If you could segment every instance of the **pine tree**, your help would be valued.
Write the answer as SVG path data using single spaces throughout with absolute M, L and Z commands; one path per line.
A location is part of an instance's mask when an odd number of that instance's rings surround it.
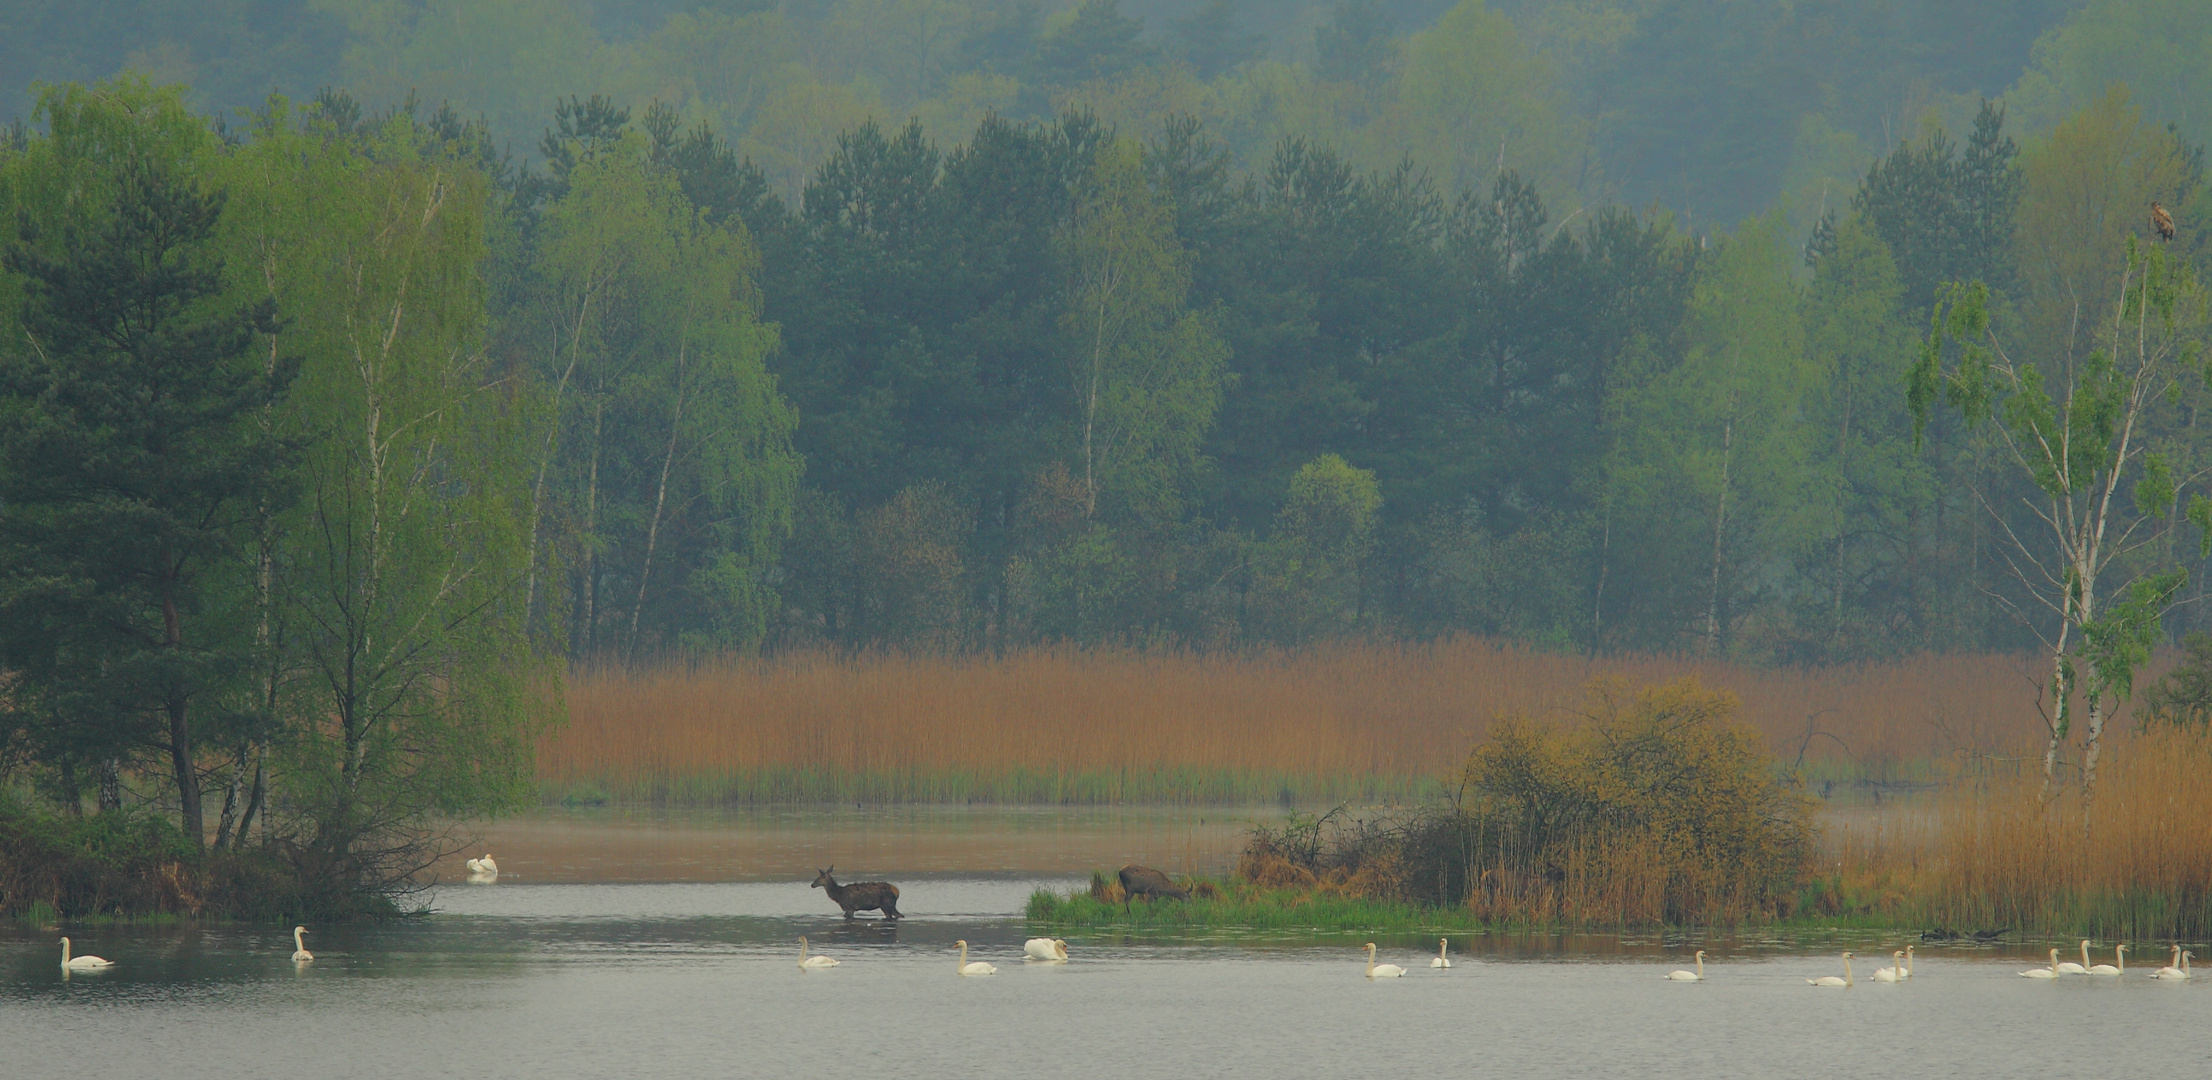
M 211 250 L 224 199 L 199 188 L 173 149 L 149 129 L 159 107 L 87 117 L 118 100 L 75 92 L 49 104 L 56 128 L 105 123 L 119 139 L 55 139 L 56 153 L 29 164 L 74 178 L 88 197 L 25 208 L 4 263 L 24 284 L 16 338 L 0 348 L 0 615 L 0 666 L 47 675 L 76 718 L 106 723 L 99 751 L 114 758 L 137 746 L 165 750 L 187 836 L 199 841 L 202 818 L 195 739 L 211 718 L 201 703 L 216 700 L 252 657 L 252 637 L 234 602 L 246 575 L 239 548 L 258 509 L 276 498 L 289 448 L 268 435 L 259 418 L 288 381 L 293 368 L 253 354 L 256 335 L 272 328 L 272 305 L 230 303 L 221 294 L 222 266 Z

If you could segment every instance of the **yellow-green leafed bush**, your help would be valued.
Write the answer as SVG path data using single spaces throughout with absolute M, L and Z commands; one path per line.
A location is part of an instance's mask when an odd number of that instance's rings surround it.
M 1465 765 L 1458 799 L 1408 832 L 1411 889 L 1445 903 L 1461 899 L 1492 917 L 1582 923 L 1726 922 L 1785 913 L 1813 846 L 1809 802 L 1786 785 L 1757 733 L 1736 722 L 1737 698 L 1727 691 L 1708 691 L 1693 677 L 1639 690 L 1613 680 L 1591 684 L 1588 712 L 1582 722 L 1564 726 L 1516 716 L 1495 724 Z

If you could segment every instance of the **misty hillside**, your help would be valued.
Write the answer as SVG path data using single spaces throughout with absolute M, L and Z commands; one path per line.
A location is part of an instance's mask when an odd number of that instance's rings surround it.
M 841 131 L 870 116 L 889 124 L 917 115 L 938 141 L 955 142 L 987 111 L 1027 120 L 1080 104 L 1138 134 L 1181 112 L 1204 118 L 1246 165 L 1258 163 L 1286 133 L 1338 144 L 1367 168 L 1410 155 L 1442 182 L 1489 173 L 1503 159 L 1559 203 L 1660 203 L 1699 221 L 1730 222 L 1780 201 L 1805 228 L 1823 200 L 1934 115 L 1958 130 L 1981 96 L 2007 95 L 2029 130 L 2048 124 L 2116 78 L 2128 81 L 2155 122 L 2180 121 L 2202 143 L 2208 116 L 2202 58 L 2185 43 L 2212 15 L 2203 3 L 2028 0 L 1993 6 L 1918 0 L 1825 0 L 1794 4 L 1721 0 L 1504 0 L 1491 4 L 1412 0 L 1072 4 L 1011 0 L 224 0 L 8 0 L 0 5 L 0 120 L 28 112 L 34 82 L 102 79 L 128 67 L 192 86 L 195 105 L 219 113 L 254 106 L 272 89 L 302 100 L 326 85 L 346 88 L 374 110 L 412 95 L 487 118 L 502 147 L 530 157 L 555 96 L 602 94 L 636 109 L 656 99 L 716 128 L 792 196 Z

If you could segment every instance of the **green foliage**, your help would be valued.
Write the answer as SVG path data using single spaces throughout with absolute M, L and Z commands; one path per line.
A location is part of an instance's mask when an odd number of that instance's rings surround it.
M 1355 624 L 1360 614 L 1362 575 L 1374 548 L 1382 497 L 1373 471 L 1354 468 L 1342 458 L 1330 453 L 1302 466 L 1292 478 L 1273 536 L 1254 551 L 1252 604 L 1258 626 L 1278 640 L 1295 642 L 1342 631 Z
M 49 134 L 6 162 L 17 217 L 3 265 L 20 283 L 0 354 L 0 629 L 0 663 L 26 678 L 44 757 L 113 769 L 153 748 L 163 753 L 190 838 L 197 840 L 201 806 L 196 748 L 221 722 L 258 647 L 240 623 L 249 597 L 237 579 L 257 512 L 283 504 L 290 447 L 263 422 L 296 371 L 290 358 L 257 354 L 257 337 L 274 329 L 274 304 L 224 295 L 225 270 L 218 238 L 226 200 L 202 175 L 216 143 L 173 93 L 130 80 L 97 88 L 57 87 L 41 103 Z
M 2201 734 L 2212 730 L 2212 635 L 2193 632 L 2183 638 L 2183 656 L 2180 663 L 2144 691 L 2138 707 L 2138 726 L 2144 729 L 2167 726 Z
M 1257 931 L 1274 933 L 1365 934 L 1435 930 L 1486 929 L 1491 925 L 1464 909 L 1352 896 L 1321 896 L 1298 890 L 1258 890 L 1238 884 L 1207 881 L 1224 895 L 1219 899 L 1150 902 L 1139 900 L 1125 910 L 1121 902 L 1108 903 L 1081 892 L 1062 895 L 1041 889 L 1034 892 L 1025 906 L 1025 918 L 1039 927 L 1212 932 Z
M 1790 787 L 1757 735 L 1733 721 L 1736 699 L 1726 691 L 1710 692 L 1691 678 L 1634 692 L 1622 684 L 1596 683 L 1587 725 L 1570 731 L 1520 719 L 1496 727 L 1469 759 L 1456 805 L 1411 843 L 1416 879 L 1442 899 L 1502 888 L 1496 882 L 1539 877 L 1579 863 L 1583 890 L 1628 892 L 1623 915 L 1677 921 L 1773 915 L 1794 890 L 1812 852 L 1810 804 Z
M 1972 426 L 1992 426 L 2007 464 L 2036 491 L 2028 540 L 2005 519 L 2010 561 L 2037 605 L 2056 619 L 2041 641 L 2053 665 L 2051 689 L 2057 703 L 2044 758 L 2046 799 L 2059 783 L 2058 754 L 2073 730 L 2072 692 L 2082 689 L 2088 716 L 2083 788 L 2094 791 L 2107 695 L 2124 700 L 2132 691 L 2134 674 L 2164 637 L 2162 621 L 2190 577 L 2188 566 L 2172 564 L 2173 509 L 2180 495 L 2166 452 L 2155 450 L 2159 407 L 2181 399 L 2183 377 L 2194 372 L 2208 325 L 2205 296 L 2186 261 L 2172 259 L 2163 247 L 2144 248 L 2129 235 L 2113 307 L 2099 314 L 2111 327 L 2085 357 L 2072 339 L 2007 346 L 1993 327 L 1989 287 L 1981 283 L 1947 285 L 1939 294 L 1928 339 L 1908 384 L 1916 435 L 1925 428 L 1937 393 Z M 2092 143 L 2097 118 L 2084 114 L 2074 133 L 2055 135 L 2045 169 L 2061 175 L 2029 184 L 2061 187 L 2078 165 L 2062 159 L 2060 144 L 2070 137 Z M 2212 511 L 2198 508 L 2203 495 L 2192 493 L 2187 521 L 2212 521 Z M 2075 272 L 2093 273 L 2094 256 L 2073 259 Z M 2115 570 L 2125 576 L 2109 594 L 2102 579 Z M 2130 476 L 2134 505 L 2115 497 Z M 2029 355 L 2046 355 L 2050 374 Z M 2107 165 L 2123 152 L 2108 145 Z M 2134 540 L 2139 531 L 2165 543 Z
M 1682 329 L 1689 347 L 1678 365 L 1616 389 L 1615 406 L 1623 415 L 1612 478 L 1615 526 L 1655 552 L 1673 546 L 1671 571 L 1683 585 L 1673 598 L 1683 628 L 1696 627 L 1707 651 L 1719 650 L 1755 597 L 1763 576 L 1758 561 L 1770 552 L 1790 551 L 1818 534 L 1820 523 L 1810 464 L 1816 434 L 1803 421 L 1803 407 L 1820 380 L 1806 353 L 1798 287 L 1791 279 L 1780 241 L 1778 215 L 1747 223 L 1700 269 Z
M 2202 105 L 2212 94 L 2202 58 L 2212 45 L 2212 24 L 2202 0 L 2145 0 L 2141 2 L 2092 1 L 2078 5 L 2067 20 L 2038 40 L 2032 62 L 2007 97 L 2018 102 L 2026 119 L 2038 126 L 2052 125 L 2095 101 L 2117 82 L 2147 90 L 2153 123 L 2179 122 L 2186 136 L 2200 144 L 2212 137 Z
M 80 783 L 97 777 L 103 818 L 123 814 L 126 780 L 181 809 L 177 838 L 195 848 L 207 835 L 202 785 L 221 785 L 213 853 L 166 870 L 148 863 L 125 872 L 170 882 L 125 904 L 151 910 L 252 907 L 224 889 L 260 889 L 283 910 L 385 914 L 437 841 L 433 821 L 518 806 L 532 793 L 531 754 L 537 727 L 559 710 L 554 674 L 523 634 L 531 509 L 529 422 L 543 412 L 535 387 L 493 367 L 484 351 L 486 223 L 492 192 L 476 132 L 444 113 L 426 124 L 401 114 L 364 125 L 336 99 L 303 117 L 273 97 L 245 139 L 219 141 L 171 95 L 128 81 L 53 92 L 48 131 L 6 161 L 6 190 L 25 227 L 5 262 L 20 309 L 7 313 L 17 348 L 0 348 L 0 476 L 27 485 L 4 496 L 9 602 L 23 607 L 0 646 L 0 665 L 15 684 L 9 718 L 69 814 L 82 811 Z M 43 619 L 57 634 L 26 636 Z
M 517 593 L 526 576 L 530 504 L 527 426 L 538 408 L 529 390 L 505 385 L 483 355 L 486 177 L 408 119 L 397 118 L 355 140 L 330 139 L 326 128 L 273 125 L 235 160 L 261 183 L 253 209 L 277 303 L 293 314 L 282 343 L 305 356 L 300 379 L 286 406 L 308 448 L 298 481 L 305 493 L 296 517 L 279 518 L 283 643 L 295 668 L 277 698 L 296 724 L 275 743 L 282 776 L 313 831 L 304 841 L 338 867 L 338 879 L 406 876 L 413 866 L 379 865 L 368 842 L 423 828 L 430 815 L 468 815 L 518 805 L 530 789 L 529 760 L 547 673 L 527 645 Z
M 1225 350 L 1205 316 L 1186 307 L 1189 276 L 1174 236 L 1171 210 L 1152 190 L 1144 171 L 1141 146 L 1127 139 L 1102 145 L 1089 175 L 1077 185 L 1063 257 L 1070 285 L 1063 317 L 1080 431 L 1080 466 L 1088 500 L 1085 515 L 1156 523 L 1174 520 L 1201 464 L 1200 448 L 1223 394 Z
M 260 922 L 394 915 L 399 909 L 388 900 L 376 895 L 318 893 L 292 866 L 272 852 L 203 852 L 167 816 L 128 808 L 80 818 L 45 812 L 0 792 L 0 917 L 15 917 L 36 925 L 62 920 L 172 916 L 229 918 Z
M 688 174 L 653 159 L 677 160 L 669 118 L 662 116 L 653 134 L 623 130 L 628 118 L 594 100 L 567 117 L 568 138 L 551 142 L 568 162 L 539 222 L 529 279 L 534 303 L 510 329 L 512 347 L 527 351 L 553 399 L 535 465 L 534 575 L 555 573 L 552 551 L 536 546 L 544 514 L 559 513 L 582 523 L 566 603 L 571 654 L 636 656 L 642 648 L 757 648 L 777 601 L 768 579 L 779 542 L 790 528 L 800 464 L 789 445 L 796 419 L 764 365 L 777 336 L 759 322 L 758 255 L 741 221 L 693 207 L 682 182 L 708 183 L 712 145 Z

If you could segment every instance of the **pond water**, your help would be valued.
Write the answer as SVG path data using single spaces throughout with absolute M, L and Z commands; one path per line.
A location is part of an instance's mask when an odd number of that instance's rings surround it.
M 1620 936 L 1454 936 L 1454 967 L 1427 969 L 1435 936 L 1382 939 L 1383 959 L 1413 968 L 1404 979 L 1366 980 L 1359 938 L 1276 936 L 1157 938 L 1069 935 L 1071 964 L 1024 963 L 1021 905 L 1035 886 L 1076 887 L 1072 871 L 901 872 L 903 923 L 845 922 L 804 872 L 705 882 L 691 863 L 649 882 L 650 862 L 632 858 L 620 881 L 559 881 L 510 842 L 498 884 L 439 888 L 433 917 L 395 926 L 317 928 L 308 939 L 317 961 L 296 968 L 289 934 L 268 927 L 0 927 L 0 1077 L 78 1071 L 106 1077 L 679 1077 L 763 1075 L 1377 1077 L 1436 1070 L 1464 1076 L 1619 1076 L 1636 1070 L 1761 1078 L 1809 1071 L 1944 1076 L 2211 1074 L 2212 975 L 2176 985 L 2143 977 L 2028 980 L 2015 975 L 2048 945 L 1924 950 L 1915 979 L 1896 986 L 1865 981 L 1878 960 L 1859 960 L 1853 990 L 1815 990 L 1804 978 L 1841 972 L 1835 949 L 1885 957 L 1891 944 L 1873 936 L 1813 942 Z M 57 933 L 118 964 L 106 974 L 62 976 Z M 843 963 L 819 973 L 796 969 L 798 934 Z M 1672 984 L 1659 976 L 1707 948 L 1708 981 Z M 986 979 L 955 975 L 958 938 L 999 971 Z M 584 864 L 596 841 L 569 837 Z M 634 851 L 642 841 L 615 835 L 612 847 Z

